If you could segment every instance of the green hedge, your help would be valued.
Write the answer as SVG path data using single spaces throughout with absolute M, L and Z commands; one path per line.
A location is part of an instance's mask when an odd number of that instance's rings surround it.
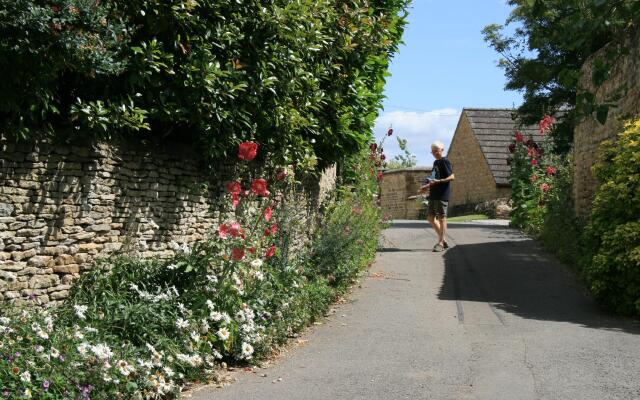
M 620 313 L 640 315 L 640 119 L 628 123 L 615 142 L 603 142 L 603 152 L 599 161 L 594 167 L 594 175 L 600 183 L 594 202 L 586 232 L 584 270 L 585 277 L 591 289 L 598 299 L 612 309 Z
M 241 141 L 250 139 L 261 143 L 266 154 L 282 163 L 317 157 L 320 167 L 357 151 L 369 141 L 373 122 L 380 104 L 388 64 L 400 41 L 409 0 L 280 0 L 258 1 L 215 0 L 0 0 L 0 70 L 9 71 L 0 82 L 0 133 L 21 138 L 35 137 L 48 133 L 57 136 L 98 136 L 104 138 L 135 133 L 142 139 L 164 140 L 177 139 L 198 144 L 206 156 L 214 158 L 224 157 Z

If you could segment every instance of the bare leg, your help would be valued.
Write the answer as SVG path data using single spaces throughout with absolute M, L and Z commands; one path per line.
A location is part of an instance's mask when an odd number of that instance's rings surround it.
M 446 217 L 443 216 L 439 218 L 440 231 L 439 229 L 439 244 L 444 244 L 447 227 L 447 222 Z
M 441 221 L 434 216 L 436 215 L 430 215 L 429 214 L 428 219 L 432 226 L 438 237 L 438 243 L 441 244 L 443 243 L 443 239 L 442 226 Z

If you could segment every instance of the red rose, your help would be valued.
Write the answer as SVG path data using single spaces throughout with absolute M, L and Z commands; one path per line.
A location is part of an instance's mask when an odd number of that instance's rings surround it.
M 558 170 L 554 167 L 550 166 L 546 168 L 546 173 L 550 175 L 555 175 L 557 171 Z
M 266 222 L 269 222 L 272 217 L 272 211 L 271 207 L 266 207 L 264 211 L 264 217 Z
M 229 232 L 228 227 L 226 224 L 221 224 L 218 229 L 219 236 L 223 238 L 226 238 Z
M 543 183 L 540 185 L 540 189 L 544 192 L 548 192 L 550 189 L 550 188 L 549 184 L 545 183 Z
M 264 231 L 264 235 L 266 236 L 270 236 L 271 234 L 271 230 L 269 228 L 265 228 Z
M 236 247 L 232 249 L 232 259 L 236 261 L 239 261 L 243 259 L 244 255 L 244 248 L 240 247 Z
M 276 247 L 277 246 L 273 245 L 268 249 L 267 250 L 265 254 L 265 257 L 269 258 L 275 255 L 276 249 Z
M 252 254 L 256 253 L 255 252 L 255 247 L 251 247 L 247 250 Z
M 248 141 L 250 142 L 244 142 L 240 143 L 239 147 L 238 156 L 240 160 L 244 160 L 249 161 L 253 160 L 256 157 L 257 153 L 258 144 L 254 142 Z
M 537 160 L 534 158 L 535 159 L 531 159 L 530 164 L 534 166 L 538 164 Z
M 251 184 L 251 191 L 259 196 L 265 197 L 269 196 L 270 193 L 267 189 L 267 183 L 265 179 L 264 179 L 258 178 L 260 179 L 254 179 Z
M 534 175 L 531 176 L 530 179 L 531 182 L 534 183 L 538 180 L 538 176 L 534 174 Z
M 226 187 L 228 192 L 231 193 L 236 193 L 236 194 L 241 192 L 241 186 L 240 182 L 234 181 L 227 183 Z

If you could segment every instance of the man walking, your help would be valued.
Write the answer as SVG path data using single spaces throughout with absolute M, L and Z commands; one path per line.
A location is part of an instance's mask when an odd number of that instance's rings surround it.
M 433 249 L 434 252 L 440 252 L 449 247 L 445 239 L 447 224 L 446 220 L 448 204 L 451 188 L 451 182 L 455 178 L 453 172 L 452 166 L 448 158 L 443 156 L 444 150 L 444 144 L 439 141 L 435 141 L 431 146 L 431 152 L 435 159 L 433 166 L 431 178 L 420 188 L 424 190 L 429 189 L 427 217 L 438 237 L 438 242 Z

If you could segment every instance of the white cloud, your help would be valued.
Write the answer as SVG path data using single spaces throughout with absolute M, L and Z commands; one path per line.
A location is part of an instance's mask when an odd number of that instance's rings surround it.
M 430 146 L 433 141 L 440 140 L 448 148 L 454 133 L 461 112 L 451 108 L 445 108 L 431 111 L 421 112 L 395 111 L 383 113 L 377 118 L 374 129 L 375 138 L 378 143 L 385 138 L 383 147 L 388 160 L 401 153 L 395 136 L 407 139 L 408 150 L 416 156 L 418 161 L 418 166 L 430 166 L 433 162 L 433 158 L 430 153 Z M 389 126 L 395 131 L 392 137 L 385 137 Z

